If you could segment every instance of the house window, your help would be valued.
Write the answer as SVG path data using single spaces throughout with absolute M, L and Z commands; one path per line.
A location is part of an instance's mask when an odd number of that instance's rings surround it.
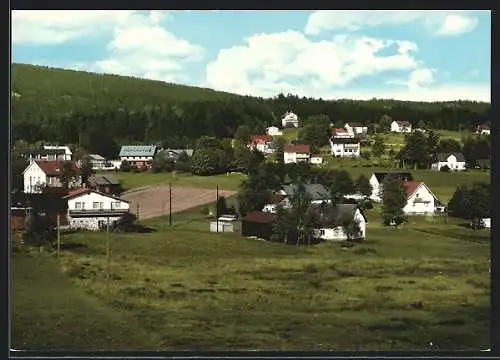
M 324 229 L 320 229 L 319 234 L 321 235 L 319 236 L 324 236 L 325 234 L 325 230 Z
M 114 207 L 116 208 L 120 208 L 121 204 L 122 203 L 118 201 L 114 203 Z
M 80 202 L 76 202 L 75 205 L 75 209 L 81 209 L 82 207 L 82 203 Z
M 99 207 L 99 202 L 93 202 L 93 209 L 98 209 Z

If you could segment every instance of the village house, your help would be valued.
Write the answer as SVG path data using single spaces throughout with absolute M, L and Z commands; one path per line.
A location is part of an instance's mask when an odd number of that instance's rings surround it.
M 88 161 L 91 163 L 93 171 L 94 170 L 102 170 L 106 168 L 108 164 L 107 160 L 102 156 L 98 154 L 87 154 L 89 155 L 84 155 L 79 162 L 78 161 L 80 168 L 81 166 L 83 161 Z
M 241 235 L 245 237 L 256 237 L 261 239 L 270 240 L 272 236 L 273 232 L 273 225 L 277 218 L 276 214 L 265 212 L 255 211 L 249 213 L 241 219 Z
M 63 187 L 61 180 L 61 172 L 62 167 L 65 162 L 54 160 L 32 160 L 23 173 L 24 185 L 24 193 L 41 193 L 44 187 L 54 187 L 59 188 Z M 81 177 L 78 173 L 80 168 L 73 162 L 66 162 L 70 164 L 72 169 L 75 173 L 75 178 L 70 181 L 68 185 L 69 188 L 81 187 Z
M 360 137 L 366 134 L 367 132 L 367 127 L 366 127 L 359 123 L 346 123 L 344 127 L 346 130 L 351 136 L 352 137 L 356 137 L 354 136 Z
M 353 132 L 348 132 L 346 129 L 342 128 L 335 128 L 332 130 L 332 134 L 333 138 L 354 138 L 355 136 Z
M 266 130 L 267 135 L 274 136 L 279 136 L 283 135 L 283 133 L 278 127 L 272 126 L 270 128 L 269 126 Z
M 348 240 L 348 237 L 342 225 L 348 222 L 356 222 L 359 227 L 359 234 L 353 234 L 352 240 L 358 240 L 366 238 L 366 230 L 367 218 L 361 211 L 356 204 L 337 204 L 334 206 L 330 206 L 322 204 L 318 204 L 316 205 L 311 205 L 319 224 L 318 228 L 314 230 L 314 234 L 315 238 L 330 241 L 339 241 Z
M 60 150 L 64 151 L 64 156 L 62 160 L 67 161 L 71 161 L 72 160 L 72 156 L 73 154 L 69 146 L 49 145 L 45 145 L 43 146 L 44 150 Z
M 410 181 L 403 181 L 403 185 L 406 191 L 407 195 L 407 203 L 403 209 L 403 212 L 408 215 L 422 215 L 433 214 L 436 212 L 436 208 L 440 203 L 438 199 L 432 192 L 425 184 L 424 182 Z
M 336 157 L 360 157 L 360 142 L 358 138 L 337 138 L 331 137 L 330 139 L 331 151 L 332 155 Z
M 12 152 L 18 156 L 28 161 L 35 160 L 55 160 L 64 161 L 67 157 L 64 149 L 46 149 L 42 148 L 36 149 L 22 148 L 20 149 L 13 149 Z
M 107 224 L 111 225 L 129 212 L 129 202 L 109 194 L 105 194 L 95 190 L 82 188 L 71 192 L 65 197 L 68 204 L 68 209 L 67 216 L 70 229 L 89 230 L 95 231 L 105 229 Z
M 261 135 L 259 136 L 252 136 L 251 138 L 251 142 L 249 146 L 251 150 L 255 149 L 265 154 L 269 154 L 275 151 L 274 150 L 272 146 L 273 139 L 272 136 L 268 135 Z
M 150 167 L 155 156 L 159 149 L 158 149 L 156 145 L 125 145 L 121 147 L 119 155 L 121 161 L 127 161 L 132 165 L 138 168 Z
M 466 169 L 466 162 L 463 153 L 436 153 L 431 164 L 431 169 L 436 171 L 440 171 L 443 167 L 447 166 L 449 170 L 454 171 L 462 171 Z
M 296 127 L 296 129 L 299 125 L 299 121 L 298 116 L 294 113 L 290 111 L 289 111 L 284 114 L 281 120 L 283 129 L 284 128 L 287 127 Z
M 412 173 L 408 172 L 374 172 L 370 178 L 369 182 L 372 188 L 372 195 L 369 197 L 374 201 L 379 202 L 381 201 L 380 192 L 382 189 L 382 185 L 385 177 L 389 175 L 397 177 L 403 181 L 413 181 Z
M 478 125 L 476 131 L 477 134 L 483 134 L 490 135 L 490 126 L 485 124 L 481 124 L 483 125 Z
M 122 191 L 120 182 L 112 175 L 108 174 L 102 175 L 104 174 L 97 174 L 90 177 L 87 181 L 86 187 L 90 189 L 98 191 L 106 194 L 110 194 L 118 196 Z
M 393 121 L 390 128 L 391 132 L 405 133 L 409 133 L 412 132 L 412 128 L 411 124 L 407 121 Z
M 285 144 L 284 149 L 284 163 L 286 164 L 290 163 L 309 162 L 310 156 L 310 145 L 304 144 Z
M 63 197 L 67 193 L 31 193 L 29 194 L 19 194 L 11 198 L 11 225 L 13 231 L 21 231 L 25 229 L 25 224 L 26 218 L 30 213 L 35 212 L 43 216 L 47 216 L 55 226 L 56 225 L 59 217 L 59 225 L 67 225 L 67 202 Z
M 321 165 L 323 162 L 323 157 L 318 155 L 314 155 L 310 157 L 310 163 L 314 165 Z
M 268 204 L 263 208 L 270 212 L 275 212 L 278 204 L 286 208 L 290 208 L 290 198 L 294 196 L 298 190 L 298 186 L 295 184 L 288 184 L 282 186 L 271 198 L 271 203 Z M 329 202 L 330 195 L 327 189 L 323 185 L 319 184 L 304 184 L 304 188 L 310 199 L 312 204 L 320 204 L 324 202 Z M 284 196 L 282 197 L 280 201 L 280 196 Z

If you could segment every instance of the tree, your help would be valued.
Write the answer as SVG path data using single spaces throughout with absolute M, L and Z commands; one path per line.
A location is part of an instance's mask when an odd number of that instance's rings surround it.
M 291 218 L 295 225 L 298 233 L 297 246 L 304 243 L 304 239 L 310 239 L 312 230 L 311 229 L 312 227 L 310 223 L 314 217 L 308 215 L 311 205 L 311 196 L 306 192 L 305 183 L 299 182 L 294 193 L 289 197 Z
M 429 140 L 423 133 L 419 132 L 415 132 L 406 136 L 405 145 L 401 152 L 401 160 L 408 165 L 411 165 L 415 168 L 428 168 L 430 159 Z
M 344 220 L 341 225 L 344 233 L 348 241 L 359 239 L 362 235 L 361 227 L 360 226 L 359 221 L 358 221 L 353 218 L 349 218 L 349 219 Z
M 25 229 L 22 235 L 23 241 L 28 244 L 33 245 L 39 246 L 44 245 L 49 245 L 53 244 L 56 236 L 55 229 L 55 225 L 50 218 L 44 215 L 40 215 L 37 211 L 33 210 L 26 216 L 25 223 Z
M 174 167 L 174 161 L 167 156 L 167 155 L 163 153 L 158 153 L 154 158 L 152 162 L 151 171 L 155 173 L 165 172 L 169 172 L 173 171 Z
M 218 173 L 219 168 L 220 164 L 220 160 L 222 156 L 222 150 L 218 149 L 199 148 L 195 152 L 191 160 L 191 170 L 194 175 L 205 176 L 214 175 Z
M 66 161 L 61 163 L 60 169 L 60 173 L 59 178 L 62 184 L 65 189 L 69 189 L 70 184 L 75 181 L 78 177 L 78 173 L 74 170 L 73 165 L 70 161 Z
M 439 145 L 439 134 L 434 132 L 433 130 L 430 130 L 427 135 L 427 152 L 428 150 L 429 154 L 433 154 L 437 152 Z
M 418 121 L 417 126 L 420 129 L 425 129 L 426 126 L 424 121 L 422 119 Z
M 382 131 L 381 132 L 385 133 L 390 131 L 391 124 L 393 120 L 389 115 L 385 114 L 381 117 L 381 118 L 378 123 Z
M 234 138 L 238 144 L 245 146 L 249 144 L 251 140 L 251 131 L 248 125 L 240 125 L 237 129 L 235 133 Z
M 22 191 L 24 187 L 23 172 L 30 163 L 24 159 L 13 152 L 11 154 L 11 191 L 17 190 L 18 191 Z
M 364 174 L 360 175 L 356 181 L 356 184 L 355 184 L 357 192 L 364 196 L 365 197 L 370 197 L 372 193 L 372 187 L 369 180 Z
M 456 153 L 461 152 L 461 144 L 457 141 L 453 139 L 443 139 L 439 141 L 439 144 L 437 148 L 437 152 L 442 153 Z
M 80 167 L 80 171 L 82 179 L 82 183 L 84 183 L 85 184 L 90 177 L 91 177 L 94 172 L 93 170 L 93 166 L 91 162 L 88 158 L 84 158 L 81 163 Z
M 385 177 L 381 191 L 382 205 L 382 211 L 383 223 L 386 225 L 390 225 L 394 223 L 396 226 L 406 222 L 406 216 L 403 210 L 407 203 L 407 197 L 406 190 L 403 185 L 401 180 L 395 176 L 389 175 Z
M 241 216 L 245 216 L 247 214 L 252 211 L 261 211 L 266 204 L 269 197 L 269 191 L 266 187 L 266 182 L 264 178 L 258 174 L 250 174 L 247 179 L 243 180 L 241 185 L 240 190 L 237 195 L 237 199 L 239 211 Z
M 491 201 L 491 197 L 492 197 L 490 184 L 479 182 L 477 182 L 469 186 L 461 186 L 457 188 L 448 204 L 448 213 L 452 216 L 469 220 L 472 220 L 472 225 L 475 230 L 480 227 L 481 219 L 490 217 Z
M 121 163 L 120 167 L 120 171 L 125 172 L 130 172 L 132 169 L 133 168 L 131 164 L 127 160 L 123 160 Z
M 372 146 L 372 152 L 375 156 L 382 157 L 384 154 L 386 149 L 386 145 L 384 140 L 381 136 L 377 135 L 374 138 L 374 142 Z
M 216 204 L 216 214 L 217 218 L 221 216 L 222 215 L 227 214 L 228 207 L 227 206 L 226 198 L 223 196 L 219 196 L 219 197 Z
M 330 180 L 328 186 L 329 184 L 329 191 L 331 195 L 332 200 L 336 200 L 335 203 L 340 202 L 345 195 L 353 194 L 356 190 L 355 184 L 350 175 L 345 169 L 339 170 L 341 171 L 335 170 L 330 172 L 329 175 Z
M 278 205 L 276 209 L 276 219 L 273 224 L 273 232 L 272 239 L 277 242 L 281 242 L 288 243 L 288 238 L 293 231 L 295 227 L 291 213 L 281 205 Z
M 318 150 L 321 147 L 328 144 L 328 140 L 331 135 L 331 130 L 330 121 L 328 117 L 324 115 L 321 115 L 317 117 L 309 117 L 306 121 L 306 123 L 299 132 L 299 139 L 302 140 L 311 146 L 314 152 Z
M 280 164 L 284 164 L 284 152 L 285 140 L 281 137 L 276 140 L 276 150 L 274 154 L 275 158 L 279 165 Z
M 177 172 L 178 171 L 186 173 L 191 171 L 191 159 L 187 153 L 183 151 L 179 155 L 177 159 L 174 164 L 174 168 Z

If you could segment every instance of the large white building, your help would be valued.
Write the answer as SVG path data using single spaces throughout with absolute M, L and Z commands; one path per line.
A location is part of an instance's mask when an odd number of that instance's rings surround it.
M 290 111 L 289 111 L 282 117 L 281 121 L 282 123 L 282 127 L 291 127 L 289 126 L 298 127 L 299 125 L 299 121 L 298 116 L 294 113 Z
M 255 149 L 265 154 L 270 154 L 274 152 L 273 143 L 273 139 L 271 135 L 262 135 L 260 136 L 252 136 L 251 139 L 250 149 Z
M 450 171 L 462 171 L 466 169 L 466 162 L 464 157 L 462 153 L 437 153 L 434 158 L 431 164 L 431 169 L 433 170 L 440 171 L 446 165 Z
M 69 146 L 64 146 L 54 145 L 56 146 L 50 145 L 45 145 L 42 147 L 46 150 L 62 150 L 64 151 L 64 155 L 62 159 L 63 160 L 67 161 L 71 161 L 72 159 L 72 152 Z
M 96 231 L 105 229 L 108 224 L 111 225 L 129 212 L 130 207 L 128 202 L 117 197 L 90 189 L 78 189 L 68 194 L 65 198 L 68 202 L 68 221 L 70 229 L 89 230 Z
M 310 146 L 305 144 L 286 144 L 284 147 L 284 164 L 292 163 L 305 162 L 309 162 L 310 158 Z
M 283 135 L 283 133 L 278 127 L 272 126 L 270 128 L 269 126 L 266 130 L 267 135 L 274 136 L 279 136 Z
M 121 147 L 119 155 L 121 161 L 128 161 L 132 165 L 136 166 L 137 168 L 150 167 L 154 158 L 154 157 L 159 150 L 156 145 L 125 145 Z
M 359 123 L 346 123 L 344 127 L 349 134 L 351 134 L 352 137 L 356 136 L 358 137 L 362 136 L 366 134 L 368 129 L 366 127 Z
M 359 227 L 359 233 L 354 236 L 352 240 L 366 239 L 366 228 L 367 220 L 365 216 L 355 204 L 336 204 L 335 207 L 319 205 L 314 206 L 314 210 L 318 213 L 318 217 L 320 225 L 314 231 L 315 236 L 320 239 L 328 241 L 340 241 L 347 240 L 347 235 L 343 226 L 343 223 L 347 221 L 353 221 L 357 223 Z
M 331 151 L 332 155 L 336 157 L 360 157 L 360 142 L 358 138 L 337 138 L 331 137 L 330 139 Z
M 61 177 L 63 162 L 55 160 L 32 160 L 23 173 L 24 189 L 24 193 L 41 193 L 44 187 L 62 187 Z M 73 162 L 66 162 L 71 164 L 72 169 L 75 173 L 75 178 L 69 182 L 69 188 L 73 188 L 81 186 L 81 176 L 78 174 L 79 170 L 78 166 Z

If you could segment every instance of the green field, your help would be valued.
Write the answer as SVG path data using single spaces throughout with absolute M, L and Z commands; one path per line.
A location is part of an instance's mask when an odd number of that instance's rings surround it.
M 244 239 L 237 234 L 212 234 L 208 232 L 208 221 L 196 209 L 175 216 L 175 226 L 171 230 L 165 217 L 143 222 L 159 231 L 148 234 L 111 234 L 111 281 L 107 292 L 105 249 L 105 235 L 101 233 L 81 233 L 62 236 L 64 244 L 81 244 L 79 248 L 64 251 L 59 262 L 53 255 L 25 250 L 15 242 L 13 257 L 13 282 L 12 291 L 13 313 L 12 344 L 14 348 L 33 349 L 274 349 L 278 350 L 435 349 L 477 349 L 489 347 L 490 289 L 489 280 L 490 236 L 488 230 L 475 232 L 461 227 L 452 219 L 445 225 L 443 219 L 412 218 L 407 226 L 398 230 L 382 227 L 374 209 L 370 212 L 366 242 L 347 248 L 333 242 L 309 248 Z
M 189 174 L 179 173 L 175 174 L 171 173 L 161 173 L 143 172 L 139 173 L 127 172 L 114 172 L 112 173 L 120 182 L 125 190 L 155 185 L 167 185 L 170 181 L 173 186 L 208 188 L 213 189 L 218 185 L 220 189 L 229 190 L 238 190 L 240 183 L 246 176 L 242 174 L 236 174 L 208 176 L 197 176 Z

